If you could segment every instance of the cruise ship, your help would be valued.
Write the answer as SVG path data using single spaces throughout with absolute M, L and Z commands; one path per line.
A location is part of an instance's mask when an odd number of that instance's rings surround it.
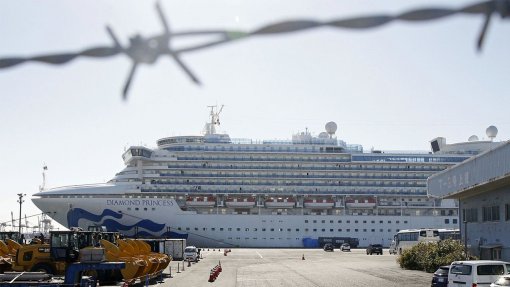
M 350 145 L 336 137 L 337 125 L 333 122 L 326 123 L 325 130 L 314 137 L 308 130 L 293 135 L 291 140 L 258 141 L 232 138 L 227 134 L 217 132 L 221 109 L 210 107 L 210 121 L 206 124 L 202 135 L 165 137 L 157 140 L 157 147 L 131 146 L 122 156 L 126 167 L 107 183 L 70 186 L 42 190 L 31 197 L 34 204 L 53 219 L 67 227 L 105 226 L 109 231 L 118 231 L 128 236 L 187 238 L 188 244 L 204 247 L 262 247 L 293 248 L 312 247 L 323 241 L 354 239 L 353 244 L 362 247 L 376 242 L 388 247 L 394 234 L 403 229 L 422 228 L 456 228 L 460 221 L 456 202 L 427 196 L 426 180 L 430 176 L 498 144 L 492 141 L 480 141 L 472 136 L 468 142 L 448 145 L 443 137 L 431 141 L 432 152 L 408 152 L 364 151 L 361 145 Z

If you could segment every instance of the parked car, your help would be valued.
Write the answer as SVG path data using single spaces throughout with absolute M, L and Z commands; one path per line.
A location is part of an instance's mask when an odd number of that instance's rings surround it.
M 383 248 L 381 244 L 371 244 L 367 247 L 366 252 L 367 255 L 377 254 L 382 255 L 383 253 Z
M 502 275 L 494 282 L 489 286 L 492 287 L 501 287 L 506 286 L 504 287 L 510 286 L 510 275 Z
M 191 261 L 198 262 L 199 259 L 198 252 L 197 248 L 194 246 L 187 246 L 184 251 L 184 260 L 189 261 L 187 260 Z
M 326 243 L 323 248 L 325 252 L 326 251 L 334 251 L 334 247 L 333 244 L 329 243 Z
M 349 243 L 343 243 L 340 248 L 342 252 L 343 251 L 351 251 L 351 247 L 350 247 Z
M 508 267 L 510 267 L 510 263 L 501 261 L 487 260 L 473 260 L 469 261 L 455 261 L 451 263 L 448 278 L 448 287 L 484 286 L 488 287 L 491 282 L 495 282 L 501 275 L 508 274 Z
M 432 278 L 431 287 L 447 287 L 448 285 L 448 276 L 450 265 L 445 265 L 447 266 L 440 266 L 434 273 Z

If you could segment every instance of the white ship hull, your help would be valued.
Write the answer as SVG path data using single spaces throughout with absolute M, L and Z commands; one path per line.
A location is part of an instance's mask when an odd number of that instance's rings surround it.
M 33 202 L 44 212 L 48 213 L 54 220 L 67 227 L 77 226 L 85 229 L 93 225 L 102 225 L 113 231 L 118 231 L 129 236 L 158 236 L 187 237 L 189 244 L 204 247 L 269 247 L 302 248 L 307 238 L 332 237 L 346 237 L 359 238 L 359 243 L 362 247 L 375 242 L 388 246 L 397 230 L 426 227 L 437 228 L 451 228 L 457 226 L 445 223 L 446 218 L 451 223 L 456 216 L 386 216 L 368 215 L 364 216 L 354 215 L 298 215 L 221 214 L 219 206 L 208 209 L 208 214 L 201 214 L 196 211 L 182 210 L 175 199 L 151 198 L 140 193 L 118 194 L 111 193 L 124 190 L 133 192 L 137 187 L 121 186 L 97 186 L 91 194 L 90 188 L 84 188 L 81 192 L 87 196 L 33 198 Z M 108 194 L 108 196 L 100 197 L 94 194 Z

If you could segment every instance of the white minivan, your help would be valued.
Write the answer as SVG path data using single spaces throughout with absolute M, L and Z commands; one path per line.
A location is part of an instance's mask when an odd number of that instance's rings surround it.
M 194 246 L 187 246 L 184 251 L 184 260 L 186 261 L 190 260 L 188 261 L 198 262 L 199 258 L 198 257 L 198 251 L 196 247 Z
M 491 283 L 498 279 L 498 277 L 504 274 L 507 274 L 510 269 L 510 263 L 508 262 L 488 260 L 473 260 L 469 261 L 455 261 L 451 263 L 448 278 L 448 286 L 451 287 L 478 287 L 485 286 L 489 287 Z

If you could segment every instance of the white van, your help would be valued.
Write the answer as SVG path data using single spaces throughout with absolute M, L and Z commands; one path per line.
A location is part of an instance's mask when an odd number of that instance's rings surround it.
M 198 262 L 199 258 L 198 257 L 198 251 L 196 247 L 194 246 L 187 246 L 184 251 L 184 260 L 189 261 L 187 260 L 191 261 Z
M 489 287 L 491 283 L 497 280 L 500 275 L 507 274 L 510 269 L 510 263 L 501 261 L 485 260 L 474 260 L 470 261 L 455 261 L 451 263 L 448 278 L 448 287 L 472 287 L 470 286 L 477 287 L 485 286 Z

